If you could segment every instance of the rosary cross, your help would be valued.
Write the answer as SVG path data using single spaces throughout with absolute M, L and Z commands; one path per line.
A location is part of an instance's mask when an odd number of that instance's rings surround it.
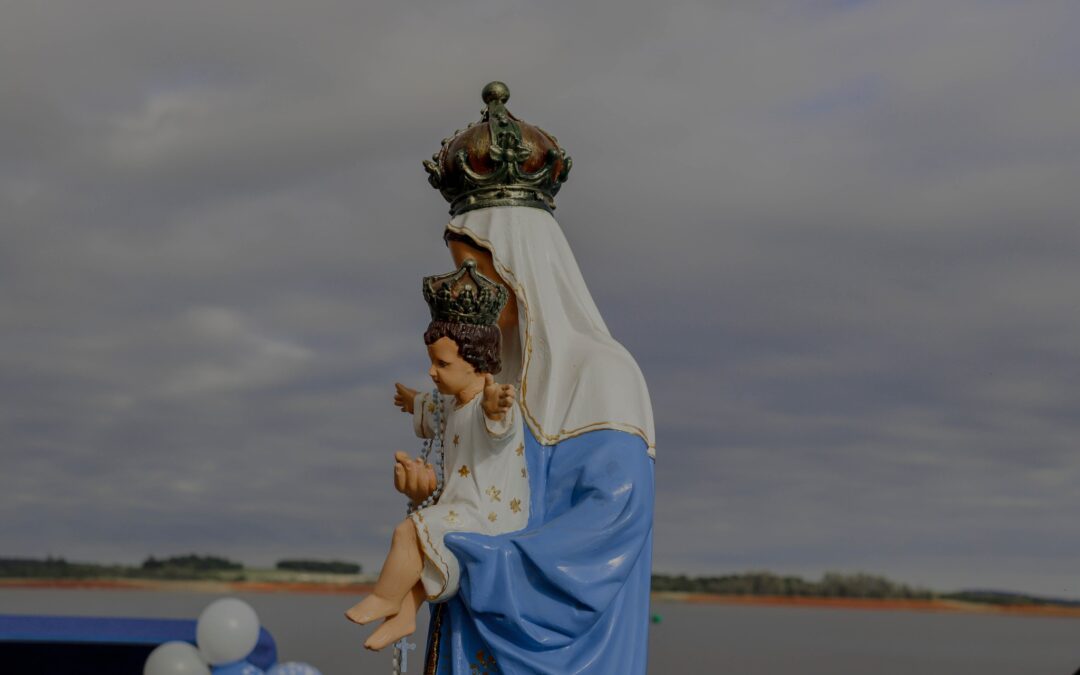
M 403 638 L 394 644 L 394 675 L 399 675 L 407 672 L 407 659 L 408 651 L 416 649 L 417 644 L 408 642 L 407 638 Z

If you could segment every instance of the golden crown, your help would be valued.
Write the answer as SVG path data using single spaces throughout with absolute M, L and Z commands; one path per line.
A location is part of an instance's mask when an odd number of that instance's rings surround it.
M 504 83 L 495 81 L 485 86 L 481 95 L 485 105 L 481 120 L 443 140 L 440 150 L 423 162 L 431 183 L 450 204 L 450 214 L 456 215 L 470 210 L 492 206 L 529 206 L 552 211 L 555 207 L 554 198 L 568 176 L 572 162 L 554 136 L 512 115 L 505 107 L 509 97 L 509 89 Z

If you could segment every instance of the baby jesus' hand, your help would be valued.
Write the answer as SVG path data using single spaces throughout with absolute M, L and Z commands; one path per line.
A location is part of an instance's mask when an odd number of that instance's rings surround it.
M 435 472 L 433 467 L 419 459 L 412 459 L 406 452 L 398 451 L 395 455 L 394 477 L 395 489 L 408 497 L 412 503 L 417 505 L 421 503 L 436 490 L 437 482 Z
M 414 401 L 417 391 L 407 387 L 400 383 L 395 383 L 396 392 L 394 398 L 394 404 L 403 412 L 414 414 Z
M 506 413 L 511 409 L 516 397 L 516 392 L 513 385 L 500 385 L 496 383 L 490 373 L 485 375 L 485 383 L 481 405 L 486 416 L 490 419 L 496 421 L 501 421 Z

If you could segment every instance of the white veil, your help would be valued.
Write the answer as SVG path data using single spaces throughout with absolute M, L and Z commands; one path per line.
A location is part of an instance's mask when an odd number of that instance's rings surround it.
M 545 210 L 529 207 L 490 207 L 470 211 L 452 218 L 446 229 L 467 236 L 492 254 L 495 268 L 518 297 L 520 349 L 509 340 L 504 345 L 504 378 L 519 382 L 520 401 L 525 418 L 538 442 L 548 445 L 597 429 L 613 429 L 638 435 L 646 441 L 649 455 L 655 458 L 654 427 L 651 403 L 645 381 L 633 357 L 611 336 L 585 284 L 568 243 L 555 219 Z

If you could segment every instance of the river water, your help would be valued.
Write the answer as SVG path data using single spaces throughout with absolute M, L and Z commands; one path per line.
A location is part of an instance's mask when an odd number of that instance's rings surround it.
M 760 606 L 697 605 L 659 601 L 652 611 L 662 619 L 651 626 L 649 672 L 653 675 L 692 673 L 759 675 L 1073 675 L 1080 666 L 1080 619 L 1070 618 Z M 343 595 L 251 593 L 235 595 L 252 605 L 277 642 L 281 660 L 306 661 L 328 675 L 382 675 L 390 672 L 390 652 L 370 653 L 361 648 L 369 629 L 356 626 L 343 619 L 343 613 L 356 599 Z M 218 597 L 211 594 L 121 590 L 0 589 L 0 614 L 89 615 L 196 619 L 202 608 Z M 422 629 L 416 636 L 419 645 L 407 673 L 419 673 L 424 637 Z

